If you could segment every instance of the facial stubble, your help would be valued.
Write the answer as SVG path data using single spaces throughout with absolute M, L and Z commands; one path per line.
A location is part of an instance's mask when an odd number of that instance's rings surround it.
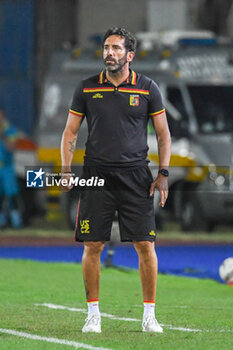
M 111 60 L 111 58 L 107 58 L 103 61 L 105 61 L 105 65 L 108 72 L 114 74 L 115 74 L 121 71 L 124 66 L 127 62 L 127 54 L 126 52 L 125 56 L 124 56 L 120 59 L 119 59 L 118 63 L 115 63 L 114 66 L 117 66 L 112 69 L 111 70 L 112 66 L 111 65 L 107 65 L 106 62 L 106 61 Z

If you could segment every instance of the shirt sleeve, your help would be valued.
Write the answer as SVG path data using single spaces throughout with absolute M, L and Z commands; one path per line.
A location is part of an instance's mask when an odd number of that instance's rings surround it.
M 149 110 L 149 116 L 152 117 L 156 116 L 164 112 L 165 110 L 162 100 L 161 92 L 160 91 L 157 85 L 153 80 L 151 83 L 150 89 L 150 93 Z
M 85 114 L 85 103 L 83 91 L 83 82 L 81 82 L 76 89 L 73 96 L 72 102 L 70 107 L 69 112 L 70 113 L 74 115 L 79 117 L 83 117 Z

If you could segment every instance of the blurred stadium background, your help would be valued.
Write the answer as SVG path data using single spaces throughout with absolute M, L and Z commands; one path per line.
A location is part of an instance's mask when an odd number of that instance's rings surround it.
M 165 210 L 159 210 L 155 197 L 156 218 L 160 235 L 159 241 L 166 239 L 176 240 L 233 241 L 233 206 L 232 183 L 233 147 L 232 97 L 233 89 L 233 1 L 199 0 L 191 3 L 184 0 L 143 1 L 138 0 L 114 1 L 101 0 L 33 1 L 0 1 L 0 103 L 10 121 L 20 130 L 20 137 L 15 155 L 16 170 L 21 189 L 20 201 L 25 227 L 18 232 L 9 227 L 1 231 L 1 241 L 13 236 L 58 236 L 71 237 L 77 210 L 77 191 L 63 195 L 55 185 L 42 191 L 26 188 L 26 169 L 42 169 L 50 173 L 60 173 L 60 157 L 59 146 L 71 97 L 78 80 L 102 70 L 103 66 L 101 56 L 101 38 L 106 29 L 113 26 L 124 26 L 137 36 L 138 46 L 134 69 L 149 75 L 161 86 L 173 140 L 173 150 L 171 162 L 170 195 Z M 74 158 L 74 171 L 80 175 L 87 129 L 83 124 Z M 149 156 L 152 167 L 152 172 L 156 173 L 157 151 L 150 125 L 148 131 Z M 117 223 L 113 227 L 113 244 L 119 243 Z
M 59 145 L 74 87 L 80 79 L 100 71 L 103 66 L 101 59 L 101 38 L 105 30 L 114 26 L 124 26 L 138 37 L 138 46 L 134 69 L 151 76 L 161 86 L 173 140 L 173 152 L 171 164 L 170 197 L 165 210 L 155 212 L 159 233 L 157 241 L 160 272 L 200 278 L 209 278 L 221 282 L 218 270 L 223 260 L 233 255 L 233 98 L 233 0 L 198 0 L 191 2 L 187 0 L 38 0 L 0 0 L 0 103 L 11 123 L 19 129 L 20 137 L 15 154 L 15 166 L 20 185 L 20 204 L 25 226 L 18 231 L 9 227 L 0 230 L 0 257 L 51 261 L 81 262 L 82 248 L 73 242 L 73 229 L 77 207 L 77 191 L 62 196 L 57 186 L 42 190 L 26 188 L 26 169 L 42 169 L 50 173 L 60 173 Z M 113 224 L 113 239 L 104 251 L 102 261 L 105 266 L 119 266 L 137 268 L 137 260 L 130 245 L 123 246 L 119 242 L 117 222 Z M 74 171 L 79 174 L 84 152 L 86 130 L 84 125 L 74 157 Z M 155 136 L 149 126 L 148 133 L 152 171 L 156 171 L 157 151 L 153 142 Z

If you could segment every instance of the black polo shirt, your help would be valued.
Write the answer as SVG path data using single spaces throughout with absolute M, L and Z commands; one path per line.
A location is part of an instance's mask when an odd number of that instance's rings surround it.
M 142 74 L 136 73 L 132 70 L 127 80 L 117 87 L 113 85 L 106 79 L 106 75 L 104 71 L 97 75 L 84 80 L 79 85 L 75 91 L 69 112 L 74 115 L 82 118 L 86 116 L 88 127 L 88 138 L 86 144 L 85 165 L 101 165 L 121 167 L 138 165 L 147 163 L 147 154 L 148 150 L 147 139 L 147 125 L 150 116 L 156 116 L 164 112 L 164 106 L 163 106 L 160 92 L 155 82 Z

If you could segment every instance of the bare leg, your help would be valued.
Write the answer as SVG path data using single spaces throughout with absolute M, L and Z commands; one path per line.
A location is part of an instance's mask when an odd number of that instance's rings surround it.
M 143 300 L 155 301 L 156 294 L 157 276 L 157 271 L 158 267 L 157 258 L 154 247 L 154 242 L 144 241 L 137 241 L 139 242 L 134 241 L 134 246 L 138 254 L 139 260 L 139 270 L 142 286 L 143 296 Z
M 143 332 L 153 332 L 162 333 L 163 331 L 162 327 L 160 326 L 155 317 L 154 310 L 154 304 L 156 296 L 157 272 L 157 258 L 154 247 L 154 242 L 144 241 L 134 242 L 134 245 L 139 257 L 139 271 L 141 279 L 142 285 L 144 304 L 144 309 L 142 327 Z M 152 302 L 147 304 L 145 301 Z M 148 309 L 148 304 L 153 304 L 150 305 Z
M 85 242 L 84 245 L 84 251 L 82 259 L 82 264 L 83 276 L 86 294 L 86 298 L 89 299 L 98 299 L 99 297 L 100 272 L 101 269 L 100 260 L 101 253 L 104 247 L 104 242 L 96 242 L 92 241 L 90 242 Z

